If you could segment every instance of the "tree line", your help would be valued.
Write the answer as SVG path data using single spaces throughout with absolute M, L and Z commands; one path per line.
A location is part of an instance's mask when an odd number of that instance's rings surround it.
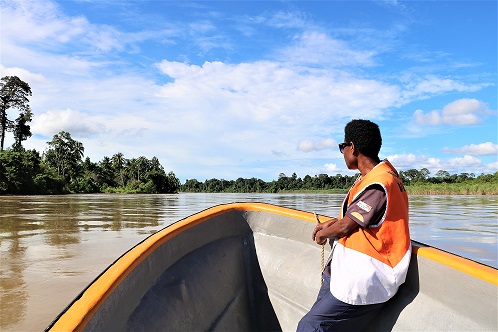
M 291 191 L 302 191 L 348 189 L 354 182 L 357 177 L 356 175 L 352 176 L 338 174 L 334 176 L 330 176 L 327 174 L 321 174 L 313 176 L 307 175 L 302 179 L 294 173 L 290 176 L 280 173 L 277 180 L 267 182 L 263 180 L 255 178 L 239 178 L 235 180 L 211 179 L 200 182 L 195 179 L 188 179 L 181 185 L 180 190 L 183 192 L 202 192 L 215 193 L 219 192 L 234 193 L 273 193 Z
M 294 173 L 290 177 L 281 172 L 277 180 L 266 182 L 260 179 L 254 178 L 238 178 L 237 180 L 211 179 L 200 182 L 195 179 L 188 179 L 180 187 L 180 191 L 184 192 L 231 193 L 271 193 L 301 191 L 347 191 L 358 177 L 359 173 L 351 176 L 338 174 L 334 175 L 322 174 L 313 176 L 307 175 L 301 179 Z M 452 174 L 443 170 L 438 171 L 434 177 L 429 176 L 430 172 L 426 169 L 419 170 L 413 169 L 405 171 L 400 171 L 399 175 L 406 187 L 430 184 L 471 184 L 498 183 L 498 172 L 491 174 L 482 174 L 477 177 L 471 173 Z
M 447 184 L 470 183 L 498 183 L 498 171 L 493 174 L 481 174 L 477 176 L 473 173 L 450 174 L 447 170 L 440 170 L 436 172 L 434 176 L 430 176 L 430 171 L 426 168 L 422 168 L 421 170 L 411 169 L 404 171 L 400 171 L 400 176 L 404 184 L 407 185 L 438 184 Z

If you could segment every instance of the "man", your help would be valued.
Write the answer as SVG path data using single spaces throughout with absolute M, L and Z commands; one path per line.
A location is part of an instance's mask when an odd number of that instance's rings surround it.
M 325 244 L 328 238 L 335 240 L 330 257 L 323 272 L 323 283 L 315 303 L 311 309 L 300 321 L 297 328 L 298 332 L 317 331 L 360 331 L 378 314 L 384 303 L 394 296 L 400 286 L 405 280 L 411 254 L 411 245 L 408 224 L 408 197 L 396 170 L 387 160 L 380 161 L 378 155 L 382 142 L 379 126 L 368 120 L 353 120 L 345 126 L 345 141 L 338 145 L 348 169 L 359 170 L 360 175 L 346 196 L 340 210 L 339 218 L 317 225 L 312 234 L 313 240 L 319 245 Z

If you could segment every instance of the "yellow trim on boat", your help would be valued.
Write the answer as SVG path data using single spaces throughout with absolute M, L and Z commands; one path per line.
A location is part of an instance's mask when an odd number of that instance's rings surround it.
M 416 244 L 413 247 L 416 254 L 434 261 L 441 264 L 445 265 L 492 284 L 498 285 L 498 270 L 488 266 L 480 264 L 475 262 L 435 248 Z

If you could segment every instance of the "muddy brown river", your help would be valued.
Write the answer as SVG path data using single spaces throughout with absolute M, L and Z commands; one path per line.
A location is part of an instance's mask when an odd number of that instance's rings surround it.
M 151 234 L 178 220 L 215 205 L 234 202 L 264 202 L 336 217 L 344 195 L 332 194 L 180 194 L 176 195 L 78 195 L 56 196 L 0 196 L 0 331 L 42 331 L 72 299 L 105 268 L 127 250 Z M 435 196 L 413 195 L 410 199 L 410 226 L 412 239 L 431 245 L 494 267 L 498 267 L 498 196 Z

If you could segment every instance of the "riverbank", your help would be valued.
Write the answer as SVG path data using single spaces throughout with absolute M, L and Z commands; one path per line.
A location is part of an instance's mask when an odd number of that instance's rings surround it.
M 423 184 L 418 184 L 407 186 L 406 185 L 406 189 L 409 194 L 424 195 L 498 195 L 498 185 L 495 183 L 451 183 L 433 184 L 425 183 Z
M 449 183 L 435 184 L 427 183 L 419 184 L 421 183 L 408 186 L 404 186 L 409 194 L 414 195 L 498 195 L 498 185 L 495 183 Z M 322 190 L 282 190 L 277 193 L 284 193 L 295 194 L 299 193 L 306 194 L 345 194 L 349 191 L 346 189 L 326 189 Z

